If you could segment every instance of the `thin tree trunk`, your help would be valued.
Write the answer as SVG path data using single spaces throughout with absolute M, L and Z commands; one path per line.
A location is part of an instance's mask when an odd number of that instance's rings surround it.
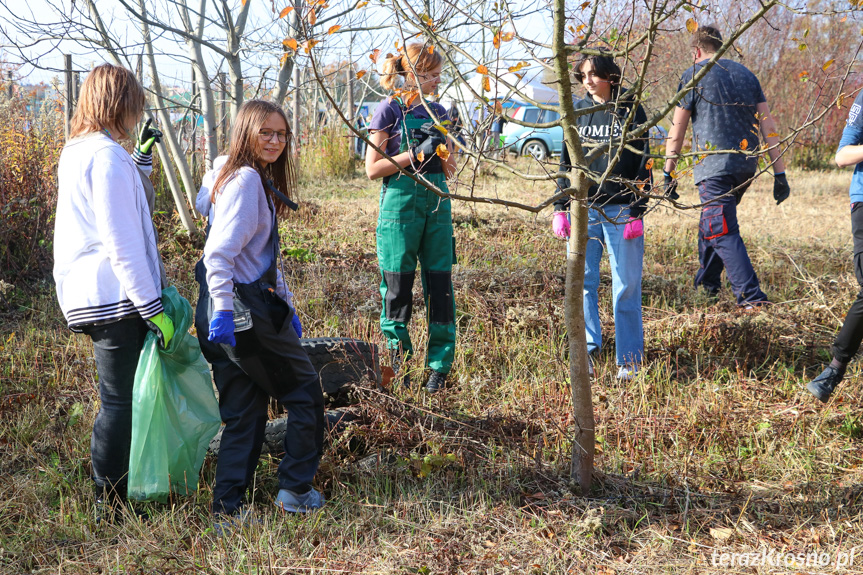
M 595 426 L 590 385 L 583 304 L 584 275 L 587 238 L 588 210 L 586 202 L 588 183 L 583 171 L 579 170 L 573 176 L 576 193 L 570 204 L 570 214 L 572 223 L 566 265 L 565 296 L 565 314 L 569 345 L 569 366 L 575 430 L 572 440 L 571 477 L 577 480 L 584 494 L 588 493 L 591 485 L 595 450 Z M 569 64 L 565 47 L 565 0 L 554 0 L 553 63 L 559 83 L 558 88 L 565 139 L 573 166 L 584 166 L 584 155 L 575 126 L 576 117 L 573 103 Z

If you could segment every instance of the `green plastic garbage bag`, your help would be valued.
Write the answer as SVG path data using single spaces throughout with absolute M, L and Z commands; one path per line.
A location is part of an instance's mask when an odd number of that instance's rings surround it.
M 134 382 L 133 399 L 132 431 L 128 485 L 128 497 L 140 501 L 166 501 L 171 492 L 183 495 L 192 494 L 197 488 L 199 476 L 208 445 L 219 429 L 221 420 L 208 365 L 202 355 L 197 339 L 188 333 L 193 320 L 193 311 L 188 301 L 181 297 L 175 287 L 171 286 L 162 292 L 162 302 L 165 312 L 173 321 L 176 333 L 165 350 L 160 348 L 155 333 L 149 333 L 140 356 Z

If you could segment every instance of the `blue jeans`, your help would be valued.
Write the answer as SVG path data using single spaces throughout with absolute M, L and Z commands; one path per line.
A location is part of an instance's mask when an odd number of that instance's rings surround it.
M 584 312 L 588 353 L 595 353 L 602 347 L 602 336 L 598 305 L 598 290 L 600 279 L 600 264 L 603 248 L 607 248 L 612 276 L 613 310 L 615 328 L 616 358 L 617 365 L 640 364 L 643 358 L 644 338 L 643 334 L 641 289 L 644 248 L 644 236 L 628 240 L 623 237 L 626 222 L 629 217 L 629 205 L 607 205 L 602 209 L 611 221 L 607 221 L 596 209 L 589 209 L 588 238 L 586 250 L 583 306 Z

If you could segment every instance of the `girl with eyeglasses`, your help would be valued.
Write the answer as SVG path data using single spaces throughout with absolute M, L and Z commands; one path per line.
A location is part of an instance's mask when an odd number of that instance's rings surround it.
M 212 508 L 215 515 L 247 517 L 240 507 L 246 491 L 252 481 L 262 447 L 270 397 L 276 399 L 289 411 L 288 428 L 285 437 L 285 454 L 278 468 L 279 492 L 274 504 L 285 512 L 302 513 L 317 510 L 325 504 L 323 495 L 311 487 L 323 450 L 324 415 L 322 391 L 317 374 L 301 345 L 297 331 L 292 325 L 293 312 L 287 287 L 278 266 L 279 253 L 278 218 L 295 205 L 290 197 L 296 186 L 296 173 L 291 146 L 292 136 L 284 110 L 271 103 L 255 99 L 244 104 L 237 115 L 227 156 L 219 158 L 205 181 L 196 207 L 211 219 L 203 257 L 196 269 L 196 278 L 201 285 L 195 323 L 202 350 L 213 369 L 224 427 L 217 465 Z
M 383 301 L 380 323 L 390 351 L 393 370 L 398 378 L 409 384 L 403 365 L 414 353 L 407 325 L 411 317 L 413 287 L 417 263 L 422 266 L 422 281 L 428 321 L 428 341 L 425 365 L 432 370 L 425 389 L 435 393 L 444 387 L 454 360 L 456 335 L 454 299 L 451 272 L 455 260 L 453 230 L 450 199 L 441 197 L 402 172 L 400 168 L 427 180 L 441 190 L 448 193 L 446 178 L 455 172 L 456 163 L 451 144 L 433 122 L 428 110 L 432 110 L 440 125 L 449 124 L 445 109 L 439 103 L 423 102 L 424 97 L 434 94 L 440 81 L 443 60 L 439 52 L 422 43 L 406 45 L 402 53 L 385 59 L 380 83 L 382 87 L 397 92 L 378 106 L 369 128 L 369 140 L 393 159 L 387 158 L 370 146 L 366 154 L 366 174 L 371 179 L 382 179 L 379 219 L 376 232 L 378 260 L 382 278 L 380 289 Z

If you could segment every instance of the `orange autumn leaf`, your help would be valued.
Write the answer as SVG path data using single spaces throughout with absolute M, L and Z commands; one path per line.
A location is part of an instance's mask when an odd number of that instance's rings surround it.
M 646 163 L 645 166 L 645 167 L 648 171 L 653 169 L 654 163 L 654 158 L 649 158 Z
M 822 66 L 822 70 L 825 71 L 833 64 L 835 60 L 834 59 L 830 59 Z
M 493 40 L 493 45 L 495 49 L 499 49 L 500 47 L 500 32 L 499 32 L 494 35 Z
M 427 50 L 429 54 L 433 54 L 435 49 L 435 46 L 432 45 L 427 48 Z
M 416 160 L 421 163 L 423 162 L 425 158 L 424 153 L 425 152 L 419 151 L 416 155 Z
M 521 70 L 521 69 L 529 66 L 531 65 L 527 62 L 521 61 L 515 65 L 508 68 L 509 73 L 510 72 L 517 72 Z
M 288 38 L 283 41 L 283 45 L 289 48 L 295 52 L 298 48 L 298 44 L 296 40 L 292 38 Z
M 341 27 L 340 25 L 336 25 L 332 26 L 328 29 L 327 34 L 330 35 L 338 31 Z
M 576 29 L 576 33 L 580 33 L 586 26 L 585 24 L 580 24 Z
M 510 32 L 503 33 L 501 36 L 502 41 L 507 42 L 511 41 L 514 37 L 514 32 L 512 31 L 508 31 Z
M 766 135 L 767 138 L 772 138 L 779 137 L 779 134 L 775 132 L 772 132 Z
M 584 2 L 580 7 L 581 10 L 583 10 L 591 5 L 589 1 L 586 2 Z
M 405 99 L 406 103 L 406 106 L 409 108 L 419 95 L 418 91 L 414 90 L 413 90 L 409 92 L 408 92 Z
M 376 63 L 379 55 L 380 55 L 381 51 L 380 49 L 374 49 L 372 53 L 369 56 L 373 63 Z
M 369 4 L 368 0 L 360 3 L 355 7 L 358 9 L 362 8 Z
M 843 106 L 845 95 L 841 93 L 837 99 L 836 105 L 838 109 L 841 109 Z
M 747 139 L 743 139 L 740 143 L 740 149 L 744 151 L 748 149 L 748 141 Z
M 289 14 L 294 8 L 289 6 L 289 7 L 284 8 L 281 12 L 280 11 L 279 18 L 283 18 Z
M 242 6 L 245 6 L 248 0 L 242 0 Z
M 808 78 L 809 74 L 809 72 L 807 71 L 802 71 L 804 72 L 800 72 L 798 76 L 801 79 Z
M 442 160 L 447 160 L 450 155 L 450 152 L 445 144 L 439 144 L 436 148 L 436 153 Z
M 693 33 L 698 29 L 698 25 L 696 21 L 694 19 L 690 18 L 686 20 L 686 28 L 688 32 L 692 34 Z
M 483 91 L 490 91 L 491 87 L 490 86 L 490 81 L 488 77 L 489 76 L 484 76 L 483 79 L 482 88 L 483 86 Z
M 361 79 L 365 74 L 366 76 L 366 72 L 365 70 L 361 70 L 356 73 L 356 77 L 357 79 Z
M 484 65 L 479 65 L 476 70 L 476 72 L 480 74 L 486 75 L 490 74 L 488 68 Z
M 311 50 L 315 45 L 319 43 L 319 41 L 315 40 L 309 40 L 305 42 L 304 42 L 302 46 L 303 46 L 304 53 L 309 54 Z
M 316 11 L 313 9 L 309 11 L 308 17 L 308 21 L 311 26 L 315 26 L 317 19 Z
M 494 106 L 494 112 L 497 114 L 502 114 L 503 109 L 502 104 L 500 101 L 495 101 Z

